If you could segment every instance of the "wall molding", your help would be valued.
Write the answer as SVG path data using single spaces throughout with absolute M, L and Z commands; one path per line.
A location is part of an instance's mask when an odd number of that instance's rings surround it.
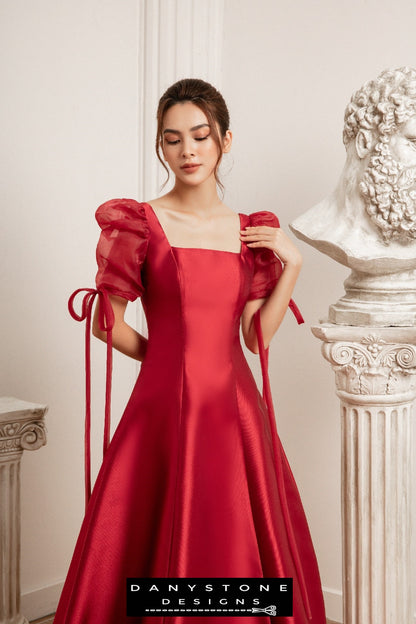
M 63 580 L 60 582 L 41 587 L 21 595 L 21 613 L 26 617 L 29 622 L 51 614 L 55 613 L 64 584 Z
M 334 622 L 338 624 L 342 624 L 342 615 L 343 611 L 342 598 L 342 592 L 340 589 L 324 587 L 322 587 L 323 592 L 326 612 L 326 616 L 331 623 Z

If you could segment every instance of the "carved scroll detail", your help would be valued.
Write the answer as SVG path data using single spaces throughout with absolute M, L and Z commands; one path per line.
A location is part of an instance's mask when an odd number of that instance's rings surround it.
M 28 422 L 10 422 L 0 426 L 0 453 L 6 453 L 11 451 L 20 449 L 29 450 L 36 450 L 46 444 L 46 428 L 43 421 L 38 419 Z
M 322 347 L 324 356 L 332 365 L 335 373 L 337 389 L 353 394 L 370 395 L 390 395 L 408 391 L 416 388 L 416 350 L 414 346 L 409 344 L 388 344 L 377 334 L 370 334 L 359 342 L 346 342 L 324 343 Z

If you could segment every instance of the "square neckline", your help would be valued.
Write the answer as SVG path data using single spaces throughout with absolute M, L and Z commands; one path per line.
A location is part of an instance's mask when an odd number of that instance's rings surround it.
M 150 208 L 158 225 L 167 244 L 171 250 L 177 249 L 186 250 L 190 250 L 207 251 L 223 253 L 232 254 L 236 256 L 241 256 L 243 252 L 243 241 L 240 240 L 240 251 L 235 251 L 216 249 L 200 247 L 182 247 L 171 245 L 164 230 L 158 217 L 153 207 L 147 202 L 142 203 Z M 235 213 L 239 216 L 240 229 L 243 229 L 243 224 L 242 213 Z

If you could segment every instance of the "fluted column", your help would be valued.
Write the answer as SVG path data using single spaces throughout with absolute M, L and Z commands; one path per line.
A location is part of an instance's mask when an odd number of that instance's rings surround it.
M 46 443 L 44 416 L 48 407 L 25 402 L 11 397 L 0 397 L 0 624 L 27 624 L 27 620 L 20 612 L 20 462 L 23 450 L 36 450 Z
M 413 403 L 416 397 L 416 327 L 353 327 L 326 323 L 312 328 L 313 334 L 323 341 L 322 349 L 324 357 L 330 362 L 335 373 L 336 390 L 341 402 L 342 438 L 342 506 L 343 534 L 343 624 L 412 624 L 411 559 L 411 505 L 410 500 L 412 465 L 412 435 Z

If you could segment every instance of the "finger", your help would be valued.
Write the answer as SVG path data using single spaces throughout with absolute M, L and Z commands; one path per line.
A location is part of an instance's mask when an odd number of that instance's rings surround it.
M 273 246 L 271 241 L 259 240 L 261 241 L 256 241 L 246 242 L 247 246 L 254 247 L 263 247 L 270 248 L 270 250 Z
M 274 231 L 279 228 L 276 228 L 268 226 L 246 226 L 245 228 L 240 230 L 240 232 L 254 233 L 258 233 L 270 231 Z
M 258 233 L 259 234 L 247 234 L 243 235 L 243 233 L 241 236 L 244 241 L 255 240 L 266 240 L 270 241 L 274 240 L 274 236 L 273 234 L 269 235 L 262 234 Z
M 277 234 L 278 230 L 274 228 L 266 228 L 268 229 L 260 228 L 249 228 L 251 229 L 244 230 L 240 230 L 240 233 L 244 235 L 257 235 L 272 236 Z

